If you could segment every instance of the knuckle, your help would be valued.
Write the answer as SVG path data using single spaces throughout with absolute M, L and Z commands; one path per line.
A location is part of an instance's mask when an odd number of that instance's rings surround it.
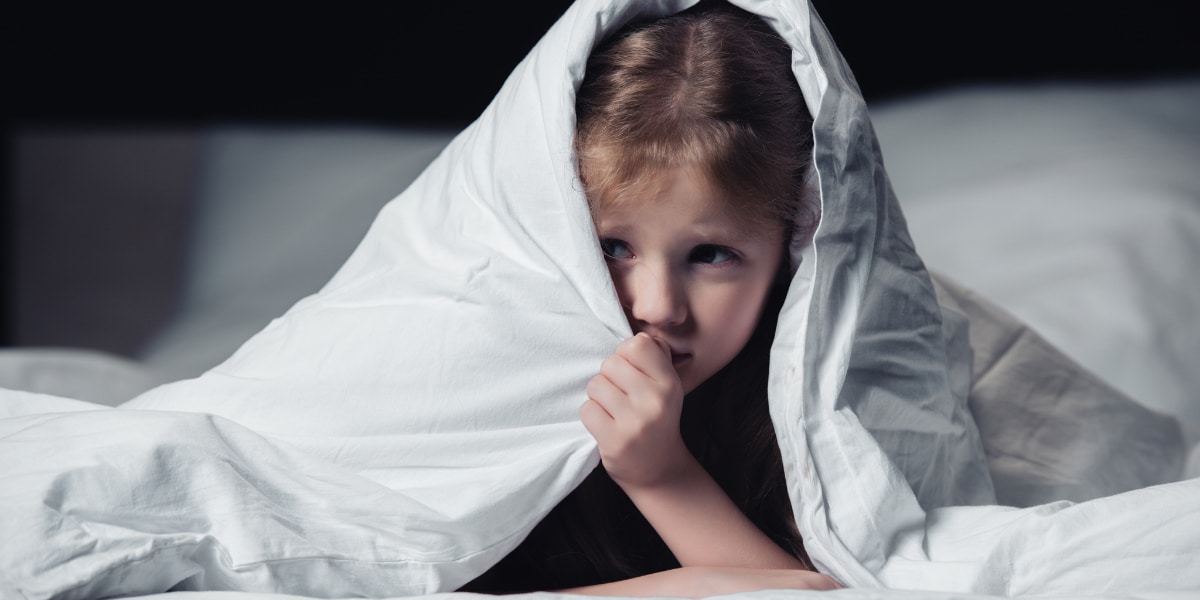
M 645 416 L 648 423 L 662 421 L 666 417 L 667 411 L 664 403 L 659 402 L 651 405 L 646 408 Z
M 601 364 L 600 372 L 609 376 L 618 368 L 622 359 L 618 354 L 614 354 L 607 357 Z
M 663 392 L 665 397 L 673 399 L 676 398 L 682 399 L 683 395 L 683 391 L 682 384 L 678 377 L 674 377 L 665 383 Z
M 582 404 L 579 410 L 580 418 L 585 427 L 589 432 L 594 434 L 599 424 L 599 408 L 594 402 L 590 400 Z
M 603 390 L 605 381 L 603 377 L 598 375 L 591 378 L 587 384 L 585 390 L 590 399 L 603 392 Z M 584 406 L 588 406 L 586 402 Z
M 637 342 L 633 347 L 640 355 L 645 356 L 659 353 L 659 348 L 658 343 L 652 338 L 648 336 L 638 336 Z
M 654 343 L 648 336 L 642 335 L 636 335 L 622 342 L 618 349 L 618 353 L 627 356 L 634 356 L 639 355 L 644 352 L 649 345 Z

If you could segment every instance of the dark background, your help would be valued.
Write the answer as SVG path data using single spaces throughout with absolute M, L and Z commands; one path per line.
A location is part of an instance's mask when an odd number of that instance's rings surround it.
M 23 8 L 7 26 L 9 122 L 14 124 L 109 125 L 155 125 L 235 120 L 419 122 L 464 125 L 482 110 L 507 75 L 570 3 L 564 0 L 494 1 L 406 3 L 383 7 L 292 8 L 275 14 L 204 9 L 122 12 L 107 6 L 38 11 Z M 1139 77 L 1194 72 L 1200 67 L 1200 36 L 1191 2 L 1067 2 L 1051 0 L 996 3 L 878 2 L 815 0 L 815 6 L 847 58 L 869 101 L 966 83 L 1071 78 Z
M 134 10 L 100 5 L 12 9 L 6 35 L 5 99 L 8 107 L 3 125 L 3 252 L 0 256 L 0 345 L 69 345 L 134 354 L 149 328 L 167 318 L 173 305 L 194 171 L 188 169 L 200 152 L 195 133 L 214 123 L 418 125 L 461 128 L 481 112 L 508 74 L 568 5 L 566 1 L 497 2 L 493 0 L 372 6 L 344 4 L 276 10 L 174 5 Z M 1190 2 L 1036 2 L 972 3 L 813 1 L 847 59 L 869 103 L 963 85 L 1050 81 L 1124 81 L 1200 74 L 1200 45 Z M 155 175 L 121 185 L 137 189 L 132 205 L 115 211 L 103 178 L 134 161 Z M 61 178 L 61 167 L 82 154 L 104 157 L 89 177 Z M 113 318 L 138 302 L 136 325 Z M 80 293 L 78 283 L 87 277 L 105 285 Z

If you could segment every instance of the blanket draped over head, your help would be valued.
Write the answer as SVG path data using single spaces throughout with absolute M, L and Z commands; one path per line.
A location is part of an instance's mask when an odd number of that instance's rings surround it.
M 678 12 L 694 1 L 581 0 L 572 6 L 517 68 L 487 110 L 406 190 L 384 208 L 357 250 L 328 284 L 275 320 L 223 364 L 196 379 L 160 386 L 120 408 L 101 411 L 83 403 L 8 393 L 0 433 L 1 596 L 89 598 L 182 589 L 238 589 L 331 597 L 409 595 L 453 590 L 493 565 L 598 464 L 595 445 L 577 417 L 587 381 L 630 331 L 600 252 L 573 158 L 574 94 L 597 41 L 632 20 Z M 965 401 L 971 373 L 961 323 L 943 315 L 890 188 L 863 99 L 826 30 L 805 1 L 738 0 L 733 3 L 761 16 L 793 47 L 792 66 L 815 122 L 814 185 L 821 191 L 822 221 L 813 241 L 793 248 L 794 273 L 771 354 L 769 400 L 799 530 L 814 564 L 847 585 L 999 594 L 1138 593 L 1149 577 L 1163 590 L 1200 589 L 1196 544 L 1200 485 L 1187 481 L 1075 505 L 1064 502 L 1024 509 L 997 507 L 979 436 Z

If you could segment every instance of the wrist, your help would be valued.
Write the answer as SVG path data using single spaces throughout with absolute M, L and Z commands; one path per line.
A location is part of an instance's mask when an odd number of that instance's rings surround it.
M 622 480 L 613 476 L 614 482 L 636 503 L 640 497 L 651 495 L 660 497 L 677 496 L 684 496 L 709 483 L 716 485 L 710 475 L 693 455 L 685 448 L 677 460 L 672 461 L 669 467 L 660 471 L 654 478 L 635 480 Z

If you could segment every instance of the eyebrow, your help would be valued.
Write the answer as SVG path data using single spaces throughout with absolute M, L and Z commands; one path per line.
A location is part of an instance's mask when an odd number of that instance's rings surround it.
M 733 241 L 743 242 L 756 237 L 757 231 L 749 223 L 722 215 L 717 215 L 711 219 L 707 216 L 693 224 L 700 230 Z
M 701 238 L 714 238 L 716 242 L 729 243 L 742 243 L 753 240 L 756 236 L 756 232 L 749 225 L 736 225 L 729 223 L 726 217 L 718 215 L 710 217 L 706 216 L 689 225 L 689 231 Z M 596 222 L 597 233 L 602 235 L 619 237 L 626 234 L 634 228 L 631 224 L 623 221 L 618 223 L 605 225 L 600 222 Z

